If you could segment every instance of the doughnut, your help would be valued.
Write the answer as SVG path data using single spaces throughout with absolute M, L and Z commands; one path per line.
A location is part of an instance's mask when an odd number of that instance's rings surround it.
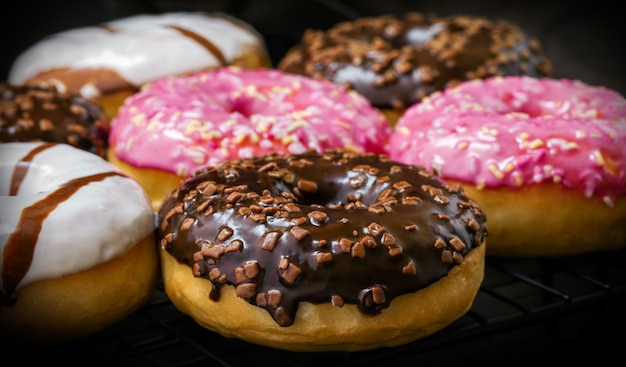
M 98 155 L 105 159 L 108 146 L 109 120 L 99 105 L 78 95 L 70 95 L 62 94 L 52 87 L 15 85 L 0 81 L 0 143 L 11 142 L 22 142 L 39 141 L 65 143 Z
M 17 84 L 52 84 L 64 92 L 80 94 L 99 103 L 111 119 L 124 99 L 138 90 L 142 84 L 162 76 L 179 75 L 206 68 L 233 65 L 250 68 L 271 66 L 270 58 L 263 38 L 251 25 L 238 18 L 222 13 L 188 12 L 181 11 L 156 14 L 140 14 L 112 20 L 101 24 L 72 28 L 43 38 L 22 52 L 13 62 L 8 75 L 8 81 Z
M 339 23 L 327 30 L 307 29 L 298 43 L 288 50 L 278 64 L 278 68 L 284 71 L 329 80 L 357 91 L 368 99 L 387 116 L 390 123 L 394 124 L 406 109 L 426 96 L 464 80 L 501 75 L 526 75 L 538 77 L 551 77 L 551 64 L 537 39 L 531 37 L 517 25 L 502 19 L 493 21 L 481 17 L 462 15 L 444 17 L 416 12 L 410 12 L 403 15 L 386 15 L 367 17 Z
M 0 341 L 5 345 L 26 346 L 59 344 L 90 336 L 122 320 L 147 302 L 155 290 L 159 274 L 158 252 L 155 240 L 155 215 L 144 192 L 136 182 L 120 173 L 115 167 L 96 155 L 66 144 L 37 142 L 11 142 L 0 144 L 0 296 Z
M 392 159 L 408 164 L 418 164 L 437 171 L 443 179 L 462 186 L 481 206 L 489 218 L 489 245 L 486 255 L 515 257 L 564 256 L 622 248 L 626 242 L 626 99 L 616 91 L 604 87 L 589 85 L 579 80 L 561 79 L 540 79 L 523 76 L 509 76 L 467 81 L 429 97 L 408 109 L 398 122 L 391 139 L 389 154 Z
M 320 152 L 329 148 L 343 148 L 355 151 L 384 153 L 391 130 L 383 115 L 364 98 L 356 93 L 346 91 L 333 83 L 284 73 L 274 69 L 244 69 L 236 67 L 226 67 L 192 73 L 182 77 L 165 77 L 147 84 L 141 91 L 127 99 L 111 123 L 109 160 L 140 183 L 151 199 L 156 211 L 161 200 L 186 177 L 199 168 L 228 159 L 253 157 L 271 152 L 301 153 L 311 148 Z
M 258 157 L 230 160 L 198 170 L 167 196 L 157 214 L 157 232 L 165 291 L 175 306 L 202 326 L 225 336 L 280 349 L 296 351 L 354 351 L 396 346 L 430 335 L 462 316 L 471 306 L 483 279 L 486 241 L 485 217 L 479 205 L 458 187 L 449 185 L 421 167 L 397 163 L 382 155 L 334 150 L 318 153 L 312 150 L 299 154 L 268 154 Z

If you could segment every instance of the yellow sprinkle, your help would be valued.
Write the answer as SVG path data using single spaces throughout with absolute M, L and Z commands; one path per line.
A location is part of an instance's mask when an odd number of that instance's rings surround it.
M 180 177 L 186 177 L 188 172 L 187 168 L 183 166 L 179 166 L 177 169 L 177 175 Z
M 469 145 L 469 143 L 465 141 L 460 142 L 457 146 L 457 149 L 460 150 L 466 149 Z
M 130 137 L 127 141 L 125 146 L 126 152 L 129 152 L 131 149 L 134 142 L 134 137 Z
M 514 170 L 515 166 L 513 163 L 508 163 L 504 169 L 505 170 L 503 171 L 508 173 Z
M 290 114 L 290 118 L 294 119 L 295 120 L 310 116 L 312 114 L 308 111 L 295 111 Z
M 536 139 L 532 141 L 527 146 L 531 149 L 535 149 L 540 147 L 544 145 L 543 141 L 540 139 Z
M 260 139 L 259 135 L 254 132 L 252 132 L 250 136 L 250 140 L 254 143 L 258 143 L 260 140 Z
M 158 121 L 152 121 L 147 125 L 146 130 L 148 131 L 152 131 L 161 123 Z
M 204 153 L 198 151 L 190 150 L 185 153 L 190 157 L 191 157 L 192 161 L 197 164 L 203 164 L 205 161 L 205 157 Z
M 614 200 L 607 196 L 604 196 L 602 199 L 603 201 L 608 207 L 613 208 L 614 208 L 615 204 Z
M 237 135 L 234 140 L 237 145 L 241 145 L 241 143 L 245 140 L 247 136 L 242 134 L 241 135 Z
M 237 124 L 237 121 L 233 119 L 229 119 L 231 120 L 226 121 L 226 124 L 230 126 L 233 126 Z
M 141 113 L 143 114 L 140 114 L 133 116 L 131 120 L 137 127 L 141 126 L 141 125 L 145 119 L 145 114 Z
M 602 154 L 599 150 L 595 150 L 593 153 L 593 154 L 596 159 L 596 160 L 600 165 L 605 166 L 606 164 L 606 162 Z
M 304 120 L 297 120 L 290 124 L 290 125 L 287 130 L 288 132 L 292 132 L 297 129 L 308 125 L 308 122 Z
M 546 176 L 550 176 L 553 170 L 553 167 L 550 165 L 545 165 L 543 168 L 544 172 Z
M 479 190 L 483 190 L 485 188 L 485 184 L 484 182 L 480 182 L 476 184 L 476 189 Z
M 521 140 L 527 140 L 529 138 L 529 134 L 525 132 L 524 132 L 522 133 L 521 133 L 519 137 L 520 137 Z
M 568 142 L 562 147 L 566 150 L 573 150 L 578 148 L 578 144 L 574 142 Z
M 290 94 L 288 93 L 292 91 L 290 89 L 282 86 L 276 86 L 272 87 L 272 92 L 276 93 L 277 94 Z
M 591 109 L 581 114 L 581 117 L 597 117 L 598 115 L 598 111 L 595 109 Z
M 191 134 L 197 130 L 197 128 L 200 124 L 198 120 L 193 120 L 189 122 L 187 126 L 184 134 L 187 136 L 191 135 Z
M 517 186 L 518 187 L 520 187 L 524 184 L 522 175 L 518 172 L 514 172 L 513 174 L 515 182 Z
M 585 138 L 586 136 L 586 135 L 583 131 L 577 130 L 576 133 L 576 137 L 580 139 Z
M 212 130 L 208 131 L 203 131 L 201 134 L 201 138 L 206 141 L 208 140 L 221 139 L 222 135 L 222 133 L 217 130 Z
M 400 133 L 406 136 L 408 136 L 410 132 L 410 130 L 406 127 L 402 126 L 397 129 Z
M 560 183 L 562 181 L 562 177 L 557 175 L 558 176 L 554 176 L 553 178 L 553 182 L 558 183 Z
M 340 126 L 341 126 L 347 130 L 350 130 L 351 128 L 351 126 L 347 123 L 343 121 L 339 120 L 335 120 L 334 123 Z
M 359 153 L 364 151 L 363 150 L 349 143 L 346 143 L 344 147 L 344 149 L 345 149 L 352 152 L 355 152 Z
M 259 132 L 264 133 L 268 131 L 268 125 L 262 122 L 258 122 L 257 125 L 256 125 Z
M 294 137 L 292 135 L 288 135 L 282 138 L 282 143 L 285 145 L 287 145 L 294 141 Z
M 254 85 L 248 85 L 243 88 L 243 89 L 246 93 L 254 95 L 258 93 L 258 90 L 256 86 Z
M 529 118 L 528 114 L 521 112 L 510 112 L 510 113 L 505 114 L 506 118 L 514 120 L 519 119 L 527 119 Z
M 494 163 L 488 165 L 488 167 L 489 171 L 497 178 L 501 180 L 502 178 L 503 180 L 504 175 L 498 168 Z
M 602 137 L 601 134 L 595 132 L 590 135 L 593 138 L 600 138 Z

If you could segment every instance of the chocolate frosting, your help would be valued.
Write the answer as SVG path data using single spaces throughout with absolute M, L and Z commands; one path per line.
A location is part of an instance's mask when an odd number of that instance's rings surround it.
M 70 144 L 75 147 L 91 152 L 105 158 L 108 145 L 109 121 L 99 106 L 78 95 L 68 95 L 59 93 L 56 89 L 36 86 L 22 86 L 0 83 L 0 142 L 23 142 L 40 141 Z
M 525 75 L 536 77 L 548 77 L 552 74 L 551 63 L 542 51 L 540 43 L 513 24 L 504 20 L 490 21 L 481 17 L 459 16 L 440 17 L 413 12 L 400 17 L 389 15 L 362 18 L 349 22 L 342 22 L 325 31 L 308 29 L 299 43 L 289 50 L 279 63 L 278 68 L 284 71 L 332 81 L 353 89 L 366 97 L 378 108 L 393 108 L 401 111 L 432 93 L 457 84 L 461 81 L 492 76 Z
M 339 307 L 346 303 L 355 304 L 365 313 L 375 314 L 387 307 L 394 297 L 419 290 L 441 279 L 474 248 L 482 243 L 487 233 L 485 226 L 486 217 L 478 205 L 458 187 L 452 187 L 421 167 L 399 164 L 381 155 L 328 151 L 321 156 L 313 151 L 298 155 L 268 155 L 251 159 L 233 160 L 199 170 L 176 189 L 164 200 L 158 214 L 158 237 L 162 248 L 190 269 L 196 277 L 203 277 L 213 282 L 210 298 L 219 303 L 220 288 L 226 284 L 235 285 L 237 296 L 268 311 L 279 325 L 287 326 L 293 323 L 299 302 L 306 301 L 317 304 L 327 302 Z

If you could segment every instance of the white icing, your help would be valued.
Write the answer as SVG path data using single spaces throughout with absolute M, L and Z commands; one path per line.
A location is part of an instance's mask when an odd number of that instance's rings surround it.
M 114 175 L 97 182 L 92 182 L 81 188 L 71 197 L 57 206 L 44 221 L 35 248 L 31 265 L 18 287 L 40 280 L 55 278 L 87 269 L 108 261 L 123 253 L 155 229 L 154 215 L 146 194 L 134 180 L 123 176 Z M 44 151 L 34 157 L 16 196 L 9 196 L 10 182 L 16 164 L 41 143 L 0 143 L 0 275 L 4 261 L 4 250 L 10 236 L 16 229 L 23 209 L 45 198 L 70 180 L 105 172 L 119 172 L 116 168 L 96 155 L 64 144 L 59 144 Z
M 104 68 L 114 70 L 128 81 L 138 86 L 156 78 L 167 75 L 176 75 L 208 67 L 220 66 L 219 60 L 210 52 L 197 42 L 185 36 L 171 26 L 183 28 L 201 36 L 217 47 L 229 62 L 241 56 L 245 47 L 264 47 L 261 37 L 251 26 L 237 19 L 223 15 L 216 16 L 198 12 L 174 12 L 161 14 L 143 14 L 115 20 L 102 24 L 106 27 L 93 26 L 71 29 L 43 38 L 17 57 L 9 71 L 8 82 L 21 84 L 31 77 L 42 71 L 57 68 Z M 116 30 L 112 32 L 106 28 Z

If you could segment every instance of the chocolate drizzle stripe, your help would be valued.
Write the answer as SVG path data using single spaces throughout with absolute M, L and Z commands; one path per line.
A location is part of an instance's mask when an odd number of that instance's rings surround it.
M 199 44 L 206 49 L 217 58 L 221 65 L 223 66 L 227 65 L 227 61 L 220 49 L 210 41 L 204 38 L 200 35 L 194 32 L 178 26 L 170 25 L 169 27 L 178 31 L 183 35 L 193 40 Z
M 106 24 L 100 24 L 95 26 L 95 27 L 100 28 L 107 32 L 112 33 L 116 33 L 117 31 L 116 29 Z
M 68 199 L 81 188 L 93 182 L 101 181 L 111 176 L 120 175 L 115 172 L 105 172 L 89 176 L 81 177 L 71 180 L 43 199 L 22 210 L 21 216 L 14 232 L 10 235 L 4 248 L 2 268 L 2 296 L 0 300 L 4 303 L 8 302 L 15 289 L 27 272 L 32 262 L 34 252 L 44 221 L 57 206 Z
M 19 161 L 16 165 L 11 179 L 9 196 L 16 196 L 23 181 L 30 167 L 30 163 L 36 155 L 43 151 L 56 145 L 57 144 L 51 143 L 47 143 L 39 146 L 31 151 Z

